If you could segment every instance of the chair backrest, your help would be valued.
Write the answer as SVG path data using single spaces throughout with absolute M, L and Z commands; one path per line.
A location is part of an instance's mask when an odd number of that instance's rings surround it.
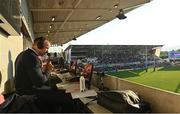
M 77 65 L 77 61 L 75 60 L 73 61 L 71 61 L 70 65 L 69 72 L 74 74 L 76 77 Z
M 93 64 L 86 64 L 84 67 L 83 71 L 82 69 L 82 75 L 84 76 L 86 83 L 87 88 L 90 89 L 91 85 L 91 80 L 93 73 Z
M 3 95 L 1 93 L 0 95 L 0 106 L 5 100 L 5 99 Z

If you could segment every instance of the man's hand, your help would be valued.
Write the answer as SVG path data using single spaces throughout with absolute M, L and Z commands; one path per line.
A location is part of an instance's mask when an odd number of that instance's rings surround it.
M 46 67 L 48 71 L 52 71 L 54 66 L 52 64 L 50 60 L 46 65 Z

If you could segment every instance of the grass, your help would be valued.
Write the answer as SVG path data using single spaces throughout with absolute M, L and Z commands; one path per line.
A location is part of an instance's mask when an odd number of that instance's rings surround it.
M 173 66 L 171 67 L 161 67 L 156 69 L 156 71 L 153 71 L 153 68 L 148 69 L 148 72 L 147 72 L 144 70 L 125 70 L 113 73 L 107 73 L 110 75 L 117 76 L 117 77 L 132 81 L 146 85 L 162 89 L 170 91 L 177 93 L 180 93 L 180 66 Z

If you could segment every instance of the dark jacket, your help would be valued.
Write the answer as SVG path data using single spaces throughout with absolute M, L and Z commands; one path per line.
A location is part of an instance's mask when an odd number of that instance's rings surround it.
M 16 59 L 15 64 L 15 87 L 17 91 L 30 90 L 35 87 L 42 87 L 45 83 L 47 80 L 47 75 L 50 73 L 46 72 L 46 76 L 45 74 L 43 74 L 41 67 L 42 67 L 42 63 L 40 59 L 39 59 L 37 54 L 32 50 L 31 49 L 27 49 L 19 54 Z
M 70 93 L 65 93 L 65 90 L 61 90 L 49 88 L 49 86 L 43 86 L 47 84 L 46 82 L 48 81 L 49 77 L 47 77 L 49 73 L 50 72 L 46 72 L 46 76 L 45 73 L 44 75 L 41 68 L 42 64 L 41 61 L 38 56 L 33 50 L 29 49 L 28 49 L 19 54 L 15 62 L 15 86 L 16 90 L 19 95 L 34 95 L 38 98 L 36 100 L 35 98 L 35 103 L 40 111 L 41 112 L 75 112 L 77 108 L 75 107 L 74 106 L 74 101 L 73 101 Z M 23 105 L 18 106 L 19 109 L 23 111 L 20 112 L 29 112 L 22 109 L 28 110 L 29 106 L 31 109 L 31 105 L 26 107 L 24 107 L 25 103 L 22 108 L 21 106 Z M 30 109 L 29 113 L 31 111 Z

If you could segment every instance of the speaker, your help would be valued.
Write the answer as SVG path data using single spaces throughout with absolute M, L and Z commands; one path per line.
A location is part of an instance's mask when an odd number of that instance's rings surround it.
M 44 47 L 44 42 L 46 38 L 42 37 L 38 37 L 40 38 L 37 38 L 37 48 L 39 49 L 43 49 Z

